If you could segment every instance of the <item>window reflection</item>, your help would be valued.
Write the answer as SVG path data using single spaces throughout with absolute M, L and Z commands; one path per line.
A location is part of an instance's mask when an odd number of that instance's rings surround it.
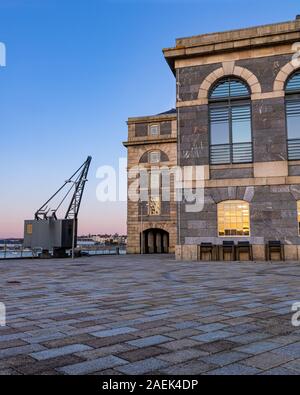
M 209 97 L 210 103 L 209 107 L 210 121 L 210 160 L 211 164 L 244 163 L 249 163 L 253 160 L 252 155 L 251 110 L 250 91 L 247 85 L 242 81 L 232 78 L 225 78 L 216 85 L 211 92 Z
M 242 201 L 227 201 L 218 204 L 218 227 L 219 237 L 227 237 L 250 236 L 250 220 L 249 203 Z

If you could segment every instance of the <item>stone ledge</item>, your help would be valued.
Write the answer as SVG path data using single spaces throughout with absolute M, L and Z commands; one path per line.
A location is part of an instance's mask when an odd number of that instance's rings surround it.
M 296 20 L 282 23 L 272 24 L 244 29 L 233 30 L 224 32 L 200 35 L 184 38 L 176 39 L 176 47 L 163 49 L 164 56 L 174 74 L 175 61 L 179 59 L 198 56 L 204 56 L 218 53 L 231 52 L 241 48 L 250 49 L 257 47 L 265 47 L 269 46 L 295 42 L 300 39 L 300 20 Z
M 146 145 L 157 144 L 178 143 L 177 142 L 177 138 L 173 137 L 171 137 L 169 138 L 151 139 L 138 140 L 134 140 L 123 142 L 123 144 L 125 147 Z
M 127 123 L 128 125 L 132 124 L 145 123 L 151 123 L 156 121 L 159 122 L 168 121 L 176 119 L 177 116 L 176 113 L 171 113 L 173 114 L 162 114 L 146 116 L 132 117 L 128 118 Z
M 262 186 L 287 185 L 300 184 L 300 176 L 290 176 L 286 177 L 274 177 L 252 178 L 230 179 L 213 180 L 205 181 L 205 188 L 231 187 L 237 187 L 242 186 L 240 187 L 255 186 Z

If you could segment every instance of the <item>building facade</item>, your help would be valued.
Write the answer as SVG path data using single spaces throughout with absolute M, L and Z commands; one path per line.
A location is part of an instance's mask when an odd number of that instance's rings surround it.
M 297 52 L 300 46 L 300 20 L 298 16 L 294 21 L 226 32 L 177 39 L 175 48 L 164 49 L 164 55 L 176 79 L 177 89 L 176 114 L 172 114 L 172 122 L 177 125 L 177 139 L 174 125 L 174 140 L 169 146 L 168 154 L 180 167 L 201 166 L 205 169 L 204 209 L 197 213 L 187 212 L 184 202 L 176 204 L 172 225 L 176 223 L 176 255 L 177 259 L 198 260 L 198 246 L 205 241 L 219 246 L 225 241 L 249 241 L 253 247 L 254 260 L 265 260 L 265 246 L 269 241 L 278 240 L 284 244 L 286 259 L 295 260 L 300 258 L 299 220 L 300 216 L 300 58 Z M 138 214 L 137 207 L 129 203 L 128 222 L 128 238 L 129 246 L 135 240 L 136 250 L 131 252 L 141 252 L 141 241 L 138 249 L 140 229 L 130 221 Z M 147 146 L 128 146 L 128 167 L 138 159 Z M 129 140 L 143 139 L 135 132 L 134 120 L 129 120 Z
M 147 173 L 146 185 L 141 186 L 145 189 L 146 199 L 140 199 L 128 198 L 127 233 L 128 231 L 127 252 L 135 254 L 140 253 L 174 253 L 177 241 L 176 214 L 176 204 L 171 195 L 169 201 L 162 201 L 161 176 L 156 174 L 155 168 L 164 166 L 169 168 L 177 165 L 177 130 L 176 109 L 158 115 L 152 116 L 133 118 L 128 118 L 128 141 L 124 143 L 128 151 L 128 191 L 130 191 L 132 181 L 129 170 L 136 170 L 143 171 Z M 150 185 L 155 183 L 157 181 L 157 186 L 153 192 L 153 196 L 148 196 Z M 173 185 L 171 185 L 172 193 L 174 193 Z

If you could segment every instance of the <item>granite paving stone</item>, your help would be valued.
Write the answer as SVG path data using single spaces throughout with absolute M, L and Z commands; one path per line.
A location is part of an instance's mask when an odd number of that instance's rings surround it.
M 168 341 L 173 340 L 169 337 L 164 336 L 160 335 L 156 335 L 158 336 L 152 336 L 139 339 L 130 341 L 127 343 L 133 346 L 140 347 L 140 348 L 145 347 L 157 345 L 168 342 Z
M 121 352 L 123 353 L 118 354 L 119 357 L 126 360 L 130 362 L 134 362 L 139 361 L 152 357 L 160 356 L 160 355 L 168 353 L 168 350 L 158 346 L 152 346 L 144 348 L 140 349 L 140 348 L 126 352 Z
M 205 353 L 199 350 L 188 349 L 186 350 L 182 350 L 174 352 L 173 352 L 163 355 L 158 356 L 158 359 L 172 363 L 178 363 L 185 362 L 190 360 L 199 358 L 201 356 L 205 355 Z
M 219 375 L 217 376 L 224 375 L 256 375 L 262 372 L 261 371 L 261 370 L 241 364 L 237 363 L 233 363 L 235 364 L 228 365 L 224 367 L 213 370 L 211 370 L 206 374 L 211 375 Z
M 167 366 L 168 366 L 168 363 L 164 361 L 157 359 L 153 358 L 150 358 L 140 361 L 132 363 L 123 366 L 119 366 L 115 369 L 125 374 L 132 375 L 136 375 L 143 374 L 155 371 Z
M 270 341 L 260 341 L 262 342 L 257 342 L 249 344 L 245 346 L 240 347 L 236 349 L 237 351 L 244 352 L 250 354 L 261 354 L 267 351 L 274 350 L 277 348 L 279 348 L 277 343 L 273 343 Z
M 104 330 L 96 332 L 93 332 L 92 335 L 96 337 L 108 337 L 125 334 L 131 333 L 137 331 L 137 329 L 133 328 L 126 327 L 122 328 L 117 328 L 108 330 Z
M 109 356 L 100 358 L 89 361 L 87 361 L 66 366 L 59 368 L 58 371 L 66 374 L 75 375 L 83 375 L 91 373 L 97 371 L 115 367 L 126 363 L 126 361 L 114 356 Z
M 72 344 L 74 345 L 70 345 L 63 347 L 50 349 L 38 352 L 31 353 L 30 356 L 34 358 L 39 361 L 54 358 L 60 356 L 81 352 L 89 350 L 91 350 L 91 347 L 85 345 L 79 344 Z
M 267 370 L 283 365 L 288 362 L 292 360 L 293 358 L 294 357 L 290 356 L 276 354 L 272 352 L 267 352 L 247 359 L 243 362 L 245 365 L 255 367 L 263 370 Z
M 208 364 L 212 364 L 223 367 L 224 366 L 243 360 L 248 357 L 248 355 L 244 353 L 233 351 L 226 351 L 228 352 L 224 352 L 208 356 L 202 357 L 201 356 L 200 360 Z
M 217 340 L 224 339 L 229 337 L 232 336 L 232 333 L 224 331 L 217 331 L 213 332 L 207 333 L 200 335 L 191 337 L 192 340 L 196 340 L 202 342 L 211 342 Z

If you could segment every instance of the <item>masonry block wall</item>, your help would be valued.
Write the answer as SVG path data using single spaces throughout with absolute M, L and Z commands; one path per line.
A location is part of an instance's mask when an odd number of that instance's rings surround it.
M 176 111 L 172 111 L 161 115 L 133 118 L 128 118 L 128 141 L 124 143 L 128 151 L 128 170 L 139 167 L 147 170 L 149 175 L 152 166 L 165 166 L 170 167 L 177 166 L 177 130 Z M 135 202 L 128 198 L 127 228 L 128 238 L 127 253 L 140 254 L 143 248 L 141 240 L 143 233 L 150 229 L 161 230 L 167 232 L 169 237 L 169 247 L 167 252 L 174 253 L 177 239 L 176 216 L 177 218 L 176 204 L 174 200 L 174 186 L 171 182 L 171 202 L 161 202 L 161 210 L 160 215 L 149 215 L 148 202 L 144 201 Z M 154 152 L 160 152 L 160 159 L 159 163 L 153 164 L 149 163 L 149 153 Z M 159 132 L 157 136 L 151 136 L 150 129 L 151 125 L 159 125 Z M 128 179 L 128 191 L 133 180 Z
M 165 49 L 164 54 L 176 78 L 177 86 L 178 152 L 178 162 L 180 166 L 206 166 L 209 175 L 205 181 L 205 203 L 203 211 L 198 213 L 187 213 L 183 202 L 179 208 L 177 225 L 178 236 L 176 254 L 178 259 L 197 260 L 197 246 L 203 242 L 211 242 L 219 245 L 225 240 L 243 241 L 248 240 L 254 247 L 254 259 L 265 259 L 264 246 L 269 240 L 280 240 L 284 243 L 287 259 L 299 259 L 300 242 L 297 212 L 297 201 L 300 197 L 300 161 L 288 161 L 286 112 L 285 107 L 285 82 L 300 66 L 293 62 L 293 43 L 300 40 L 300 19 L 290 22 L 222 33 L 204 35 L 176 40 L 176 47 Z M 227 76 L 234 76 L 244 81 L 251 91 L 253 163 L 244 164 L 210 165 L 209 92 L 215 82 Z M 217 204 L 228 200 L 243 200 L 250 203 L 250 221 L 251 233 L 249 237 L 218 238 Z

